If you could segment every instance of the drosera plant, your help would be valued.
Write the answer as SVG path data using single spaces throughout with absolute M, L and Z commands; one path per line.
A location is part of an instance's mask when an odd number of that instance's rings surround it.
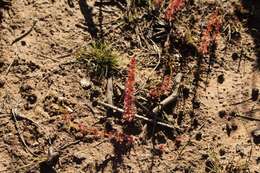
M 137 139 L 137 138 L 131 135 L 128 135 L 115 129 L 114 129 L 110 131 L 106 131 L 102 129 L 95 127 L 89 127 L 83 123 L 81 122 L 74 122 L 72 117 L 69 113 L 65 114 L 61 121 L 63 125 L 63 129 L 70 132 L 78 132 L 82 134 L 82 136 L 90 135 L 94 137 L 95 138 L 99 138 L 113 140 L 120 144 L 127 144 L 132 145 Z
M 97 76 L 100 78 L 105 77 L 109 77 L 115 74 L 115 73 L 118 69 L 118 54 L 109 46 L 105 43 L 94 43 L 89 46 L 90 47 L 81 48 L 76 54 L 76 58 L 86 64 L 92 75 Z
M 133 121 L 133 120 L 135 116 L 136 111 L 135 102 L 135 85 L 134 87 L 136 80 L 135 82 L 136 64 L 136 60 L 133 56 L 129 64 L 128 71 L 128 77 L 126 81 L 125 88 L 124 105 L 124 112 L 123 117 L 125 121 L 129 122 Z
M 170 0 L 170 1 L 165 13 L 165 19 L 168 21 L 170 21 L 174 19 L 174 16 L 178 10 L 179 11 L 184 5 L 184 0 Z
M 220 32 L 221 26 L 221 21 L 220 17 L 217 10 L 216 12 L 215 10 L 214 14 L 213 12 L 209 18 L 206 29 L 203 31 L 202 35 L 201 44 L 200 42 L 199 52 L 203 54 L 204 55 L 208 53 L 210 48 L 211 44 L 215 42 L 216 38 Z
M 162 80 L 161 84 L 157 85 L 157 86 L 150 89 L 149 96 L 153 98 L 158 98 L 162 95 L 168 95 L 170 92 L 172 88 L 173 82 L 173 81 L 170 75 L 165 75 L 163 78 L 163 82 Z

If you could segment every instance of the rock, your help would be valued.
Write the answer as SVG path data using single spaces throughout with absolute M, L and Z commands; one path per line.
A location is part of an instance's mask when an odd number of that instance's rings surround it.
M 253 139 L 253 140 L 255 144 L 260 144 L 260 129 L 257 129 L 251 132 Z
M 32 89 L 32 87 L 31 86 L 27 84 L 23 84 L 20 88 L 20 92 L 25 92 L 29 93 Z
M 224 75 L 222 74 L 220 75 L 219 75 L 217 79 L 218 83 L 222 84 L 223 83 L 225 79 L 224 80 Z
M 242 157 L 246 155 L 244 150 L 238 143 L 236 146 L 236 153 L 237 153 Z
M 222 110 L 218 112 L 218 114 L 220 118 L 224 118 L 227 114 L 226 111 Z
M 259 96 L 259 89 L 255 88 L 253 88 L 252 91 L 251 95 L 251 99 L 254 101 L 258 101 L 257 100 Z
M 202 138 L 202 134 L 203 133 L 199 132 L 195 135 L 195 139 L 198 141 L 200 141 Z
M 29 95 L 27 97 L 27 101 L 31 104 L 32 104 L 36 103 L 37 99 L 37 96 L 34 94 Z
M 76 153 L 75 155 L 74 153 L 73 161 L 77 164 L 81 164 L 84 159 L 85 161 L 86 157 L 83 153 Z
M 5 81 L 0 79 L 0 88 L 1 88 L 5 85 Z
M 237 53 L 233 53 L 232 56 L 232 58 L 235 62 L 239 57 L 239 55 Z
M 226 152 L 225 151 L 224 149 L 220 149 L 219 152 L 220 156 L 224 156 Z
M 200 101 L 199 101 L 195 99 L 192 100 L 193 109 L 197 109 L 200 108 Z
M 85 78 L 84 78 L 80 80 L 80 84 L 82 88 L 88 90 L 86 89 L 90 89 L 92 85 L 90 81 Z
M 183 90 L 182 89 L 184 99 L 190 98 L 189 97 L 190 92 L 189 88 L 184 87 Z

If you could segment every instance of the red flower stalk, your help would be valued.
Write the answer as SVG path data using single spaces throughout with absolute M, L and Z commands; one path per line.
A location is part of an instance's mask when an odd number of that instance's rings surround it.
M 78 124 L 78 130 L 84 135 L 88 135 L 86 134 L 93 135 L 96 137 L 103 138 L 110 138 L 108 139 L 114 140 L 119 143 L 133 144 L 135 140 L 135 138 L 133 136 L 124 134 L 124 133 L 116 131 L 107 132 L 100 130 L 96 128 L 89 128 L 82 124 Z
M 202 54 L 207 54 L 209 49 L 210 44 L 215 41 L 216 38 L 220 31 L 221 26 L 221 22 L 217 11 L 216 12 L 212 14 L 210 18 L 206 29 L 203 33 L 201 44 L 199 50 Z
M 169 93 L 172 87 L 173 83 L 172 78 L 171 79 L 170 75 L 166 75 L 165 77 L 164 75 L 164 78 L 160 86 L 154 87 L 156 88 L 151 89 L 149 95 L 154 98 L 158 98 L 159 97 L 163 94 L 165 94 L 165 95 Z
M 166 10 L 165 17 L 166 20 L 171 21 L 173 18 L 173 16 L 176 12 L 180 10 L 183 4 L 183 1 L 185 0 L 171 0 Z
M 136 111 L 135 102 L 135 96 L 134 98 L 135 90 L 134 86 L 135 84 L 135 79 L 136 65 L 136 61 L 135 57 L 133 57 L 130 62 L 128 70 L 128 78 L 126 82 L 125 88 L 124 105 L 124 112 L 123 117 L 126 121 L 130 122 L 134 119 Z
M 126 144 L 132 144 L 135 142 L 136 138 L 133 136 L 124 134 L 124 133 L 116 131 L 116 130 L 110 132 L 106 132 L 102 130 L 95 128 L 91 127 L 91 128 L 86 126 L 82 123 L 75 123 L 71 122 L 69 123 L 65 121 L 65 122 L 63 123 L 68 124 L 77 131 L 84 135 L 94 135 L 95 137 L 102 138 L 107 138 L 111 140 L 115 140 L 117 142 L 121 144 L 125 143 Z

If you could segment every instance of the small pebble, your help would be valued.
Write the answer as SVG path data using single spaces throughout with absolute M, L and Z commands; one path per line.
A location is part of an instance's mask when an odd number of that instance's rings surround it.
M 260 144 L 260 129 L 255 129 L 257 130 L 252 131 L 252 134 L 251 132 L 253 139 L 254 143 L 256 144 Z
M 5 81 L 0 79 L 0 88 L 1 88 L 5 85 Z
M 84 159 L 85 161 L 86 157 L 83 153 L 76 153 L 78 154 L 74 154 L 73 161 L 77 164 L 81 164 Z
M 224 80 L 224 75 L 222 74 L 220 75 L 219 75 L 217 79 L 218 83 L 222 84 L 223 83 L 225 79 Z
M 224 154 L 226 153 L 224 149 L 220 149 L 219 152 L 220 156 L 226 155 Z
M 37 96 L 35 94 L 31 94 L 33 95 L 29 95 L 27 98 L 27 101 L 31 104 L 32 104 L 36 103 L 37 99 Z
M 200 141 L 202 138 L 202 134 L 203 133 L 199 132 L 195 135 L 195 139 L 198 141 Z
M 84 78 L 80 80 L 80 84 L 83 89 L 87 89 L 86 90 L 91 88 L 91 82 L 85 78 Z
M 239 55 L 237 53 L 233 53 L 232 56 L 232 58 L 235 62 L 239 57 Z
M 259 95 L 259 89 L 255 88 L 252 89 L 251 98 L 254 102 L 255 101 L 258 99 Z
M 226 111 L 222 110 L 221 111 L 220 110 L 218 114 L 220 118 L 224 118 L 227 114 Z

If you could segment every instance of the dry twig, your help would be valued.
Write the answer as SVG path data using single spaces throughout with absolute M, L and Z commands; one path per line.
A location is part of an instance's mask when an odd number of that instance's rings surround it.
M 182 73 L 178 73 L 175 78 L 174 82 L 175 84 L 175 88 L 171 95 L 167 97 L 167 98 L 162 101 L 161 101 L 159 105 L 153 109 L 153 113 L 157 113 L 155 114 L 159 113 L 159 111 L 167 105 L 171 103 L 177 99 L 180 85 L 180 83 L 182 79 L 183 74 Z
M 110 108 L 122 113 L 124 112 L 124 110 L 115 106 L 99 101 L 97 101 L 98 104 L 108 108 Z M 135 117 L 138 118 L 147 122 L 154 123 L 154 122 L 153 120 L 143 116 L 136 114 L 135 113 Z M 168 124 L 161 122 L 155 122 L 155 124 L 159 124 L 158 125 L 166 127 L 171 129 L 175 129 L 176 128 Z
M 13 109 L 11 110 L 13 118 L 15 125 L 15 127 L 17 131 L 19 137 L 22 143 L 28 152 L 34 156 L 38 156 L 37 155 L 33 153 L 29 147 L 27 145 L 21 132 L 19 126 L 17 119 L 17 113 L 16 109 Z

